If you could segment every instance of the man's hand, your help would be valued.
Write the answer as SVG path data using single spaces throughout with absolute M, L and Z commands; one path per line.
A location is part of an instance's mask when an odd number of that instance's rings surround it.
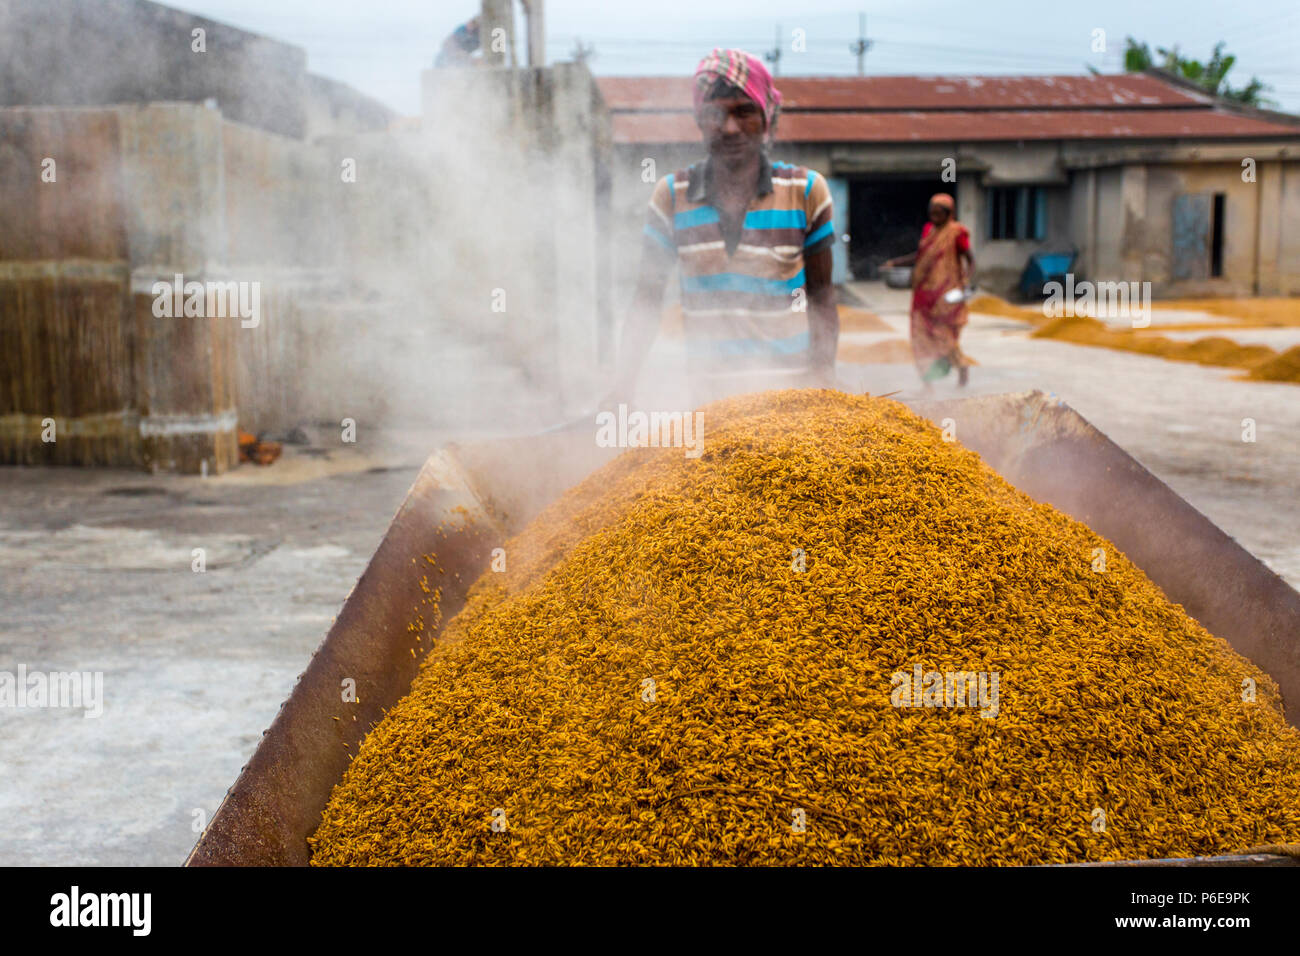
M 846 391 L 834 367 L 818 366 L 810 369 L 809 375 L 810 387 L 824 389 Z
M 838 345 L 839 323 L 834 287 L 831 281 L 832 267 L 832 252 L 829 244 L 816 252 L 805 257 L 805 281 L 810 337 L 810 364 L 817 374 L 829 373 L 833 378 Z
M 600 406 L 602 410 L 616 410 L 619 403 L 627 401 L 632 395 L 640 368 L 654 341 L 661 319 L 661 307 L 665 289 L 675 259 L 664 255 L 664 251 L 648 237 L 644 242 L 641 270 L 632 304 L 626 318 L 620 345 L 613 384 Z

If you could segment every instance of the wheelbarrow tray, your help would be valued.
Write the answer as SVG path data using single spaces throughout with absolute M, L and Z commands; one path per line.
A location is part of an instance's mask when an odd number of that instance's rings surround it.
M 410 624 L 427 611 L 421 578 L 432 574 L 441 590 L 441 621 L 450 620 L 463 606 L 468 588 L 489 565 L 491 552 L 555 498 L 619 451 L 597 447 L 590 431 L 569 429 L 532 436 L 446 446 L 429 457 L 341 612 L 186 861 L 188 865 L 307 865 L 309 836 L 366 732 L 408 691 L 420 663 L 412 650 L 429 648 L 433 627 L 417 637 Z M 937 423 L 948 417 L 958 423 L 959 438 L 1013 485 L 1083 522 L 1114 543 L 1191 616 L 1270 674 L 1279 683 L 1290 722 L 1296 723 L 1300 707 L 1300 594 L 1066 405 L 1037 392 L 917 404 L 914 410 Z M 1252 856 L 1143 861 L 1145 865 L 1288 865 L 1291 857 L 1257 853 Z M 340 719 L 340 687 L 346 677 L 356 681 L 358 702 L 347 705 L 356 720 Z M 435 554 L 441 575 L 421 559 Z

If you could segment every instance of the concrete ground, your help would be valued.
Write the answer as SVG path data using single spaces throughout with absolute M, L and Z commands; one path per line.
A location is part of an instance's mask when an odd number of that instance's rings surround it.
M 246 761 L 372 554 L 426 453 L 447 436 L 417 432 L 369 445 L 343 447 L 323 436 L 266 469 L 244 466 L 230 475 L 204 479 L 89 470 L 0 468 L 0 671 L 103 671 L 103 716 L 93 720 L 67 709 L 0 709 L 0 820 L 0 864 L 179 864 Z M 979 363 L 961 392 L 952 378 L 937 385 L 932 397 L 1043 389 L 1062 398 L 1294 585 L 1300 587 L 1300 393 L 1298 386 L 1234 381 L 1232 371 L 1029 338 L 1026 325 L 1013 320 L 974 315 L 962 343 Z M 848 388 L 907 399 L 924 397 L 911 365 L 843 365 L 839 373 Z M 896 332 L 849 334 L 850 342 L 906 335 L 907 294 L 864 282 L 853 288 Z M 663 342 L 644 378 L 653 383 L 671 382 L 675 345 Z M 1241 442 L 1242 419 L 1256 420 L 1257 442 Z M 193 571 L 195 548 L 203 548 L 207 570 Z
M 404 446 L 286 449 L 286 458 L 264 469 L 246 464 L 233 474 L 207 479 L 104 470 L 0 468 L 0 672 L 103 671 L 103 713 L 97 720 L 70 709 L 0 709 L 0 820 L 0 864 L 180 864 L 258 742 L 373 553 L 434 439 L 425 439 L 417 450 Z M 195 571 L 194 549 L 203 549 L 204 571 Z

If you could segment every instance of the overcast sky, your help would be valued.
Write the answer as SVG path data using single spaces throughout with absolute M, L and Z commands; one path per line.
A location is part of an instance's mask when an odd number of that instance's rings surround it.
M 809 0 L 795 4 L 762 0 L 547 0 L 548 60 L 568 59 L 578 39 L 595 48 L 591 66 L 597 74 L 690 74 L 699 58 L 713 46 L 738 46 L 758 53 L 773 48 L 778 25 L 786 39 L 779 72 L 792 75 L 852 74 L 857 63 L 848 45 L 858 37 L 859 13 L 867 13 L 867 35 L 874 43 L 864 62 L 868 74 L 925 73 L 974 74 L 1039 73 L 1083 73 L 1088 63 L 1106 72 L 1119 72 L 1126 34 L 1156 46 L 1178 45 L 1184 54 L 1205 60 L 1219 39 L 1239 58 L 1228 80 L 1235 87 L 1244 85 L 1253 73 L 1274 88 L 1270 95 L 1288 111 L 1300 114 L 1300 4 L 1295 0 L 1253 0 L 1229 4 L 1218 0 L 1098 0 L 1066 5 L 1040 0 L 920 0 L 889 4 Z M 311 71 L 344 81 L 407 114 L 419 113 L 419 72 L 428 66 L 444 37 L 479 9 L 471 0 L 178 0 L 168 5 L 305 47 Z M 791 52 L 789 39 L 796 28 L 806 32 L 806 53 Z M 1105 29 L 1106 53 L 1091 53 L 1092 30 Z

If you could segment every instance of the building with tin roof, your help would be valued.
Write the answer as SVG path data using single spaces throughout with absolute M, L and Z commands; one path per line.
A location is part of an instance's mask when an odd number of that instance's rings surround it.
M 836 205 L 837 279 L 875 277 L 880 262 L 914 249 L 933 192 L 954 193 L 960 218 L 972 229 L 981 285 L 1006 294 L 1014 288 L 1030 254 L 1040 251 L 1076 251 L 1076 274 L 1097 281 L 1149 281 L 1156 296 L 1280 294 L 1300 293 L 1300 117 L 1243 106 L 1208 94 L 1193 84 L 1158 70 L 1138 74 L 1063 76 L 940 76 L 782 77 L 777 83 L 785 99 L 775 132 L 772 157 L 812 167 L 829 177 Z M 598 84 L 610 114 L 614 148 L 613 221 L 635 232 L 651 185 L 644 182 L 648 158 L 661 176 L 703 156 L 688 77 L 601 77 Z

